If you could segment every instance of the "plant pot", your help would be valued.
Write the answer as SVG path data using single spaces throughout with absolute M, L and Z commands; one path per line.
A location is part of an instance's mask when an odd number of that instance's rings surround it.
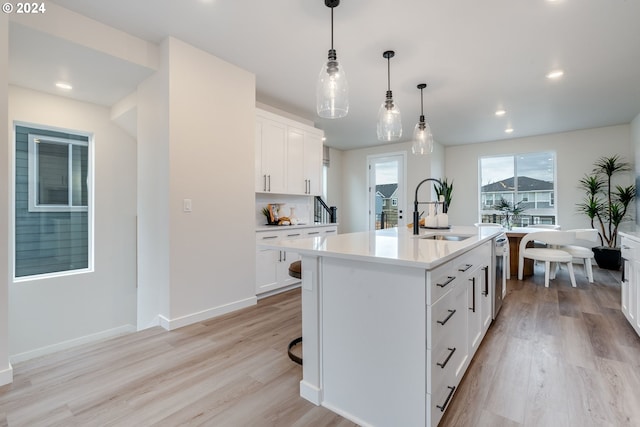
M 614 270 L 619 270 L 621 266 L 621 252 L 620 248 L 614 248 L 602 246 L 592 248 L 595 258 L 596 262 L 599 267 L 603 269 Z

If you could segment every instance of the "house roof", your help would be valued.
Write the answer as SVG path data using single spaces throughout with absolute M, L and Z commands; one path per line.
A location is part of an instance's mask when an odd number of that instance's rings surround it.
M 528 177 L 518 177 L 518 191 L 522 192 L 525 191 L 538 191 L 553 190 L 554 186 L 553 182 L 546 181 Z M 515 191 L 514 184 L 514 176 L 500 181 L 484 185 L 481 189 L 482 192 L 511 192 Z
M 383 198 L 391 198 L 397 190 L 398 185 L 399 184 L 396 183 L 392 184 L 387 184 L 377 185 L 376 188 L 376 192 L 377 192 L 381 194 Z

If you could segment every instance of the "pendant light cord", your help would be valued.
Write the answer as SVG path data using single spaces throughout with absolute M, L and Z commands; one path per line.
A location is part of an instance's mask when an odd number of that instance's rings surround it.
M 392 90 L 390 88 L 390 57 L 387 57 L 388 65 L 388 91 Z
M 333 7 L 329 8 L 331 9 L 331 48 L 333 51 L 334 47 L 334 40 L 333 35 L 334 31 L 334 27 L 333 12 L 334 8 Z

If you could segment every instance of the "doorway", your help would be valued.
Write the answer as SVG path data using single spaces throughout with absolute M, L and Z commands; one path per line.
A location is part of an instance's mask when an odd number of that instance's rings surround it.
M 406 153 L 390 153 L 382 155 L 372 155 L 367 157 L 369 174 L 368 178 L 369 202 L 369 230 L 376 230 L 386 228 L 401 227 L 405 225 L 404 213 L 406 209 L 405 203 L 406 161 Z

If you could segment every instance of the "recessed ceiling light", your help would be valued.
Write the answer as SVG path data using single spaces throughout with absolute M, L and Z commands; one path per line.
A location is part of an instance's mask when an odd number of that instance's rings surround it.
M 509 133 L 509 134 L 513 132 L 515 130 L 512 128 L 507 128 L 506 130 L 505 128 L 505 133 Z
M 60 82 L 58 82 L 54 85 L 60 89 L 66 90 L 70 90 L 72 89 L 72 85 L 68 84 L 70 83 Z
M 499 109 L 495 111 L 495 115 L 498 116 L 504 116 L 506 113 L 507 112 L 503 109 Z
M 557 79 L 563 76 L 564 75 L 564 71 L 562 70 L 555 70 L 550 72 L 545 76 L 549 79 Z

